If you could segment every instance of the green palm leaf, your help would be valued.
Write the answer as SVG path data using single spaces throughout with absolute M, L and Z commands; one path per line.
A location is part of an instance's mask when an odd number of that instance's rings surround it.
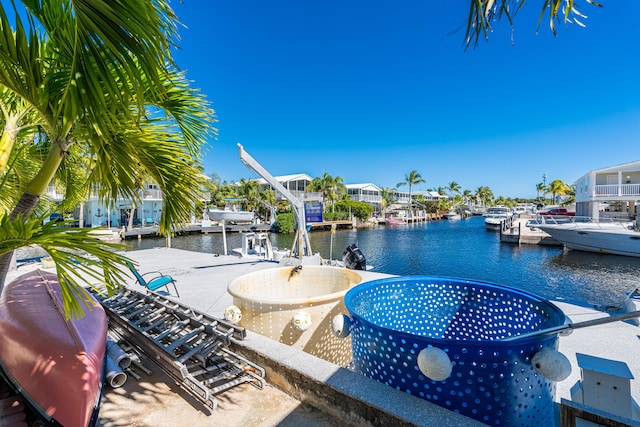
M 58 277 L 61 284 L 65 311 L 69 317 L 80 317 L 85 309 L 91 309 L 93 304 L 85 285 L 100 289 L 105 288 L 108 294 L 113 294 L 128 278 L 123 272 L 131 260 L 115 251 L 125 249 L 125 245 L 108 243 L 91 236 L 91 230 L 65 228 L 63 223 L 50 222 L 41 226 L 41 218 L 31 218 L 25 221 L 20 215 L 14 222 L 6 216 L 0 220 L 0 256 L 9 253 L 18 248 L 29 245 L 38 245 L 48 253 L 56 264 Z

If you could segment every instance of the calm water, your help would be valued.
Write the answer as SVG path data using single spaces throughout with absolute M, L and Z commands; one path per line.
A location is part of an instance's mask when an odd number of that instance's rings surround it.
M 521 246 L 499 242 L 499 233 L 485 230 L 482 217 L 473 217 L 465 220 L 455 221 L 440 221 L 411 225 L 380 226 L 370 229 L 337 231 L 334 235 L 332 244 L 331 232 L 311 232 L 310 239 L 313 251 L 328 259 L 332 250 L 332 259 L 341 259 L 343 250 L 351 243 L 357 243 L 367 260 L 367 264 L 374 267 L 373 271 L 401 275 L 418 275 L 454 277 L 488 281 L 524 289 L 547 298 L 584 302 L 593 305 L 617 305 L 633 289 L 640 286 L 640 259 L 613 255 L 604 255 L 566 250 L 561 248 L 530 245 Z M 171 245 L 175 248 L 215 254 L 224 252 L 221 234 L 204 235 L 192 235 L 173 238 Z M 144 239 L 140 241 L 126 241 L 136 249 L 146 249 L 165 245 L 165 239 Z M 276 247 L 290 249 L 294 235 L 280 235 L 271 233 L 271 242 Z M 227 233 L 228 251 L 241 246 L 240 234 Z

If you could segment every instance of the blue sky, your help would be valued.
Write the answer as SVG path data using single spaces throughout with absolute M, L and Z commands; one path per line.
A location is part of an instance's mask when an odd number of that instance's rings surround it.
M 473 192 L 481 185 L 490 187 L 496 196 L 536 197 L 536 183 L 560 178 L 569 184 L 588 171 L 640 159 L 640 34 L 636 30 L 640 7 L 638 0 L 602 0 L 604 8 L 582 4 L 586 27 L 560 25 L 554 38 L 545 21 L 536 35 L 540 2 L 529 0 L 515 20 L 514 34 L 503 20 L 487 41 L 465 51 L 462 45 L 469 0 L 438 2 L 420 0 L 382 1 L 189 0 L 172 3 L 185 28 L 180 28 L 180 48 L 175 54 L 179 66 L 207 96 L 216 112 L 218 134 L 204 158 L 205 173 L 214 172 L 227 181 L 258 177 L 238 160 L 238 142 L 273 175 L 306 173 L 313 177 L 326 173 L 344 178 L 345 183 L 369 183 L 392 188 L 414 169 L 427 181 L 413 190 L 444 187 L 452 181 Z

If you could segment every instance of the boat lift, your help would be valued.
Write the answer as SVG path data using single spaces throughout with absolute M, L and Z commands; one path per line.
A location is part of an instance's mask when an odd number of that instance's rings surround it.
M 304 203 L 294 195 L 280 183 L 262 166 L 252 157 L 245 151 L 242 145 L 238 142 L 239 153 L 241 161 L 248 167 L 254 171 L 264 179 L 278 192 L 282 194 L 292 205 L 294 211 L 296 226 L 296 236 L 291 251 L 294 256 L 302 260 L 303 256 L 313 256 L 306 226 L 306 221 L 304 207 Z

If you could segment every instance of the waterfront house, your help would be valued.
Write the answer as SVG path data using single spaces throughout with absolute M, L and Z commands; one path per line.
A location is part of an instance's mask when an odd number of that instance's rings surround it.
M 357 202 L 364 202 L 373 206 L 375 215 L 381 212 L 382 204 L 382 189 L 374 184 L 370 183 L 362 183 L 360 184 L 347 184 L 346 186 L 349 198 Z
M 307 188 L 311 183 L 312 179 L 308 174 L 301 173 L 297 174 L 278 176 L 273 177 L 290 192 L 296 197 L 302 199 L 307 190 Z M 271 189 L 275 191 L 267 182 L 263 177 L 255 180 L 261 185 L 262 189 Z M 283 197 L 276 190 L 276 197 L 279 199 L 283 199 Z
M 128 226 L 129 216 L 133 214 L 132 225 L 147 226 L 157 225 L 161 216 L 163 201 L 162 191 L 157 183 L 146 183 L 140 190 L 140 205 L 134 206 L 131 200 L 120 196 L 116 199 L 109 202 L 109 206 L 98 198 L 94 191 L 87 200 L 74 209 L 73 218 L 77 219 L 80 227 L 119 227 Z M 55 203 L 62 202 L 64 195 L 51 185 L 46 192 L 46 197 Z
M 589 216 L 595 218 L 612 218 L 634 219 L 638 214 L 638 206 L 640 202 L 640 160 L 590 171 L 574 182 L 576 193 L 576 216 Z

